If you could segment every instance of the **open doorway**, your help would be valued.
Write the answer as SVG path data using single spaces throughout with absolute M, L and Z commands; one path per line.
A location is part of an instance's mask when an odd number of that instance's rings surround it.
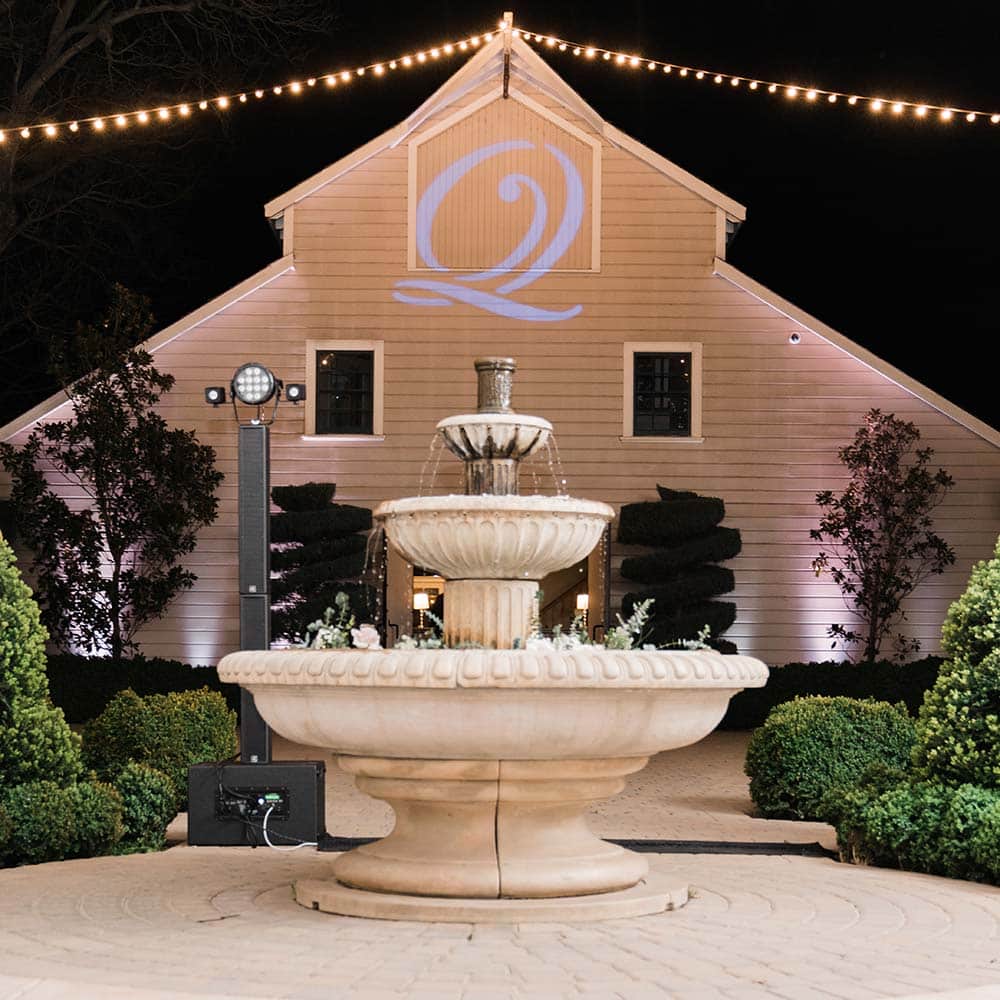
M 560 626 L 563 632 L 567 631 L 574 617 L 579 613 L 584 616 L 584 628 L 589 614 L 589 574 L 588 559 L 584 559 L 570 567 L 551 573 L 540 582 L 539 588 L 542 595 L 540 605 L 540 620 L 543 632 L 549 635 L 555 626 Z

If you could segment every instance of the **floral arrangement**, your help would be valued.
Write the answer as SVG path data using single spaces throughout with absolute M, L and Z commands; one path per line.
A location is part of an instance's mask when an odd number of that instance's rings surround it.
M 307 626 L 307 636 L 304 647 L 316 649 L 339 649 L 352 648 L 370 650 L 381 649 L 379 632 L 372 624 L 365 623 L 355 628 L 355 617 L 350 611 L 348 594 L 340 591 L 335 598 L 335 608 L 327 608 L 322 618 Z M 626 650 L 639 648 L 646 650 L 677 648 L 692 650 L 709 650 L 710 627 L 705 625 L 694 639 L 678 640 L 661 647 L 642 642 L 642 637 L 650 617 L 653 601 L 651 597 L 636 605 L 627 620 L 617 615 L 618 624 L 606 632 L 602 646 L 607 649 Z M 531 631 L 525 640 L 515 639 L 513 648 L 541 651 L 569 651 L 591 643 L 581 614 L 576 614 L 565 634 L 559 624 L 554 627 L 550 636 L 544 636 L 537 610 L 531 622 Z M 444 621 L 432 612 L 425 611 L 433 626 L 430 635 L 418 637 L 402 635 L 394 645 L 398 649 L 486 648 L 476 643 L 462 643 L 453 647 L 446 647 L 444 639 Z
M 355 628 L 355 617 L 350 611 L 350 604 L 348 594 L 339 591 L 335 597 L 335 608 L 327 608 L 322 618 L 313 622 L 306 627 L 307 637 L 304 645 L 309 648 L 318 649 L 332 649 L 353 648 L 373 650 L 381 648 L 379 633 L 372 624 L 365 623 Z

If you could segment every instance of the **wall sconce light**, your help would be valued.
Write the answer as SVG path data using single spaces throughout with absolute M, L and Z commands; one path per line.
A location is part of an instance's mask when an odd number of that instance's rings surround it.
M 589 609 L 589 593 L 581 593 L 576 595 L 576 607 L 578 615 L 581 619 L 583 629 L 586 630 L 588 625 Z

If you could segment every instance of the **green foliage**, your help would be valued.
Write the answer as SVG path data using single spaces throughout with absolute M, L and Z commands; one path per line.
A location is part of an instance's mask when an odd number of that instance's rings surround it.
M 741 538 L 738 529 L 716 526 L 698 537 L 679 542 L 669 548 L 657 549 L 647 554 L 626 557 L 621 563 L 621 575 L 626 579 L 645 584 L 654 584 L 668 581 L 676 577 L 678 571 L 702 563 L 716 563 L 735 557 L 741 550 Z
M 952 877 L 1000 883 L 1000 792 L 968 784 L 953 786 L 938 782 L 906 780 L 902 775 L 887 775 L 887 780 L 866 780 L 857 786 L 833 791 L 823 803 L 830 805 L 828 817 L 836 827 L 841 858 L 855 863 L 878 864 Z
M 281 577 L 272 582 L 272 605 L 271 626 L 274 637 L 297 643 L 307 641 L 306 629 L 310 623 L 321 619 L 326 609 L 335 606 L 338 593 L 347 594 L 358 621 L 371 621 L 374 616 L 374 594 L 371 588 L 360 581 L 365 569 L 366 536 L 362 534 L 372 527 L 371 513 L 369 509 L 330 503 L 335 488 L 333 483 L 308 483 L 298 486 L 286 486 L 272 490 L 272 496 L 283 512 L 271 516 L 272 567 Z
M 839 449 L 838 456 L 849 472 L 849 484 L 839 497 L 829 490 L 818 493 L 815 500 L 823 512 L 818 529 L 810 530 L 810 538 L 827 545 L 812 562 L 817 576 L 828 571 L 860 623 L 861 632 L 835 622 L 827 631 L 834 640 L 848 646 L 862 643 L 864 659 L 874 660 L 899 621 L 907 619 L 901 603 L 927 576 L 938 574 L 955 561 L 954 552 L 944 540 L 933 532 L 932 511 L 943 499 L 954 480 L 942 468 L 933 473 L 927 468 L 934 450 L 914 448 L 921 436 L 916 426 L 874 409 L 868 412 L 852 443 Z M 899 653 L 916 652 L 920 643 L 899 633 L 893 639 Z
M 13 824 L 9 813 L 1 801 L 0 804 L 0 865 L 8 851 L 13 831 Z
M 272 501 L 283 511 L 290 512 L 302 512 L 313 511 L 327 507 L 331 502 L 335 493 L 336 483 L 328 483 L 308 482 L 308 483 L 286 486 L 273 486 L 271 490 Z
M 994 557 L 977 563 L 972 572 L 965 593 L 949 607 L 942 631 L 942 646 L 948 656 L 975 665 L 1000 648 L 1000 539 L 998 539 Z
M 123 808 L 122 816 L 123 835 L 115 850 L 118 855 L 162 850 L 166 844 L 166 828 L 178 812 L 178 796 L 176 787 L 170 777 L 162 771 L 144 764 L 133 762 L 127 764 L 115 779 L 114 785 L 121 797 Z
M 238 685 L 222 683 L 213 667 L 196 666 L 162 658 L 138 656 L 115 661 L 104 657 L 90 657 L 56 653 L 48 658 L 48 678 L 53 703 L 61 709 L 70 723 L 84 723 L 98 716 L 118 692 L 130 688 L 141 696 L 208 687 L 222 694 L 230 708 L 239 712 L 241 690 Z
M 84 730 L 84 755 L 86 763 L 104 780 L 113 781 L 131 760 L 156 768 L 168 775 L 178 792 L 180 809 L 186 807 L 187 771 L 192 764 L 231 758 L 236 750 L 236 716 L 219 693 L 204 688 L 197 691 L 187 691 L 141 697 L 131 690 L 119 692 L 100 716 L 88 723 Z
M 936 684 L 926 697 L 917 722 L 918 744 L 914 753 L 914 765 L 917 771 L 927 777 L 954 784 L 968 782 L 988 788 L 1000 788 L 1000 648 L 996 648 L 979 663 L 971 664 L 960 659 L 949 660 L 943 666 Z
M 50 704 L 46 675 L 45 630 L 40 621 L 39 609 L 16 567 L 11 549 L 0 536 L 0 687 L 2 691 L 0 710 L 0 790 L 44 778 L 65 785 L 73 782 L 81 771 L 79 740 L 70 730 L 61 712 Z
M 174 377 L 157 372 L 149 353 L 132 346 L 150 333 L 153 322 L 146 300 L 117 285 L 107 313 L 97 325 L 79 328 L 77 339 L 94 370 L 65 385 L 75 413 L 72 420 L 51 422 L 34 431 L 21 449 L 0 444 L 0 460 L 12 477 L 11 499 L 20 536 L 32 550 L 44 621 L 56 642 L 96 652 L 108 649 L 115 659 L 136 647 L 134 636 L 139 627 L 159 617 L 178 594 L 194 585 L 195 575 L 178 561 L 195 548 L 198 530 L 215 519 L 218 502 L 214 492 L 224 476 L 215 470 L 213 449 L 198 443 L 193 431 L 169 428 L 156 409 L 162 395 L 172 389 Z M 75 510 L 48 486 L 53 473 L 93 503 Z
M 659 608 L 654 604 L 655 614 L 644 631 L 643 641 L 657 646 L 695 637 L 707 624 L 711 638 L 710 643 L 714 649 L 719 645 L 718 636 L 734 623 L 736 616 L 736 605 L 730 602 L 714 601 L 700 601 L 679 609 Z M 626 595 L 623 601 L 623 614 L 628 615 L 646 598 L 644 593 Z
M 110 854 L 123 836 L 123 801 L 118 791 L 111 785 L 93 779 L 70 786 L 67 790 L 72 803 L 74 823 L 73 833 L 66 857 L 90 857 Z
M 72 791 L 48 780 L 38 780 L 14 785 L 3 794 L 3 805 L 10 818 L 12 831 L 7 844 L 5 858 L 16 863 L 39 863 L 63 859 L 73 847 L 75 834 L 75 801 Z
M 914 725 L 902 705 L 894 706 L 889 703 L 817 696 L 797 699 L 774 709 L 763 726 L 755 731 L 748 746 L 745 770 L 750 779 L 750 794 L 763 815 L 770 818 L 820 819 L 822 798 L 832 787 L 853 785 L 873 763 L 881 763 L 900 768 L 908 763 L 914 740 Z
M 745 689 L 732 698 L 720 728 L 734 730 L 754 729 L 761 725 L 775 706 L 805 695 L 841 696 L 861 699 L 868 698 L 893 703 L 904 702 L 910 715 L 916 716 L 927 692 L 934 684 L 943 659 L 932 656 L 906 664 L 883 660 L 859 663 L 830 661 L 807 663 L 794 663 L 772 668 L 766 687 Z
M 725 513 L 723 500 L 716 498 L 686 496 L 682 498 L 623 505 L 619 516 L 618 541 L 624 544 L 639 544 L 655 546 L 667 546 L 688 540 L 692 536 L 707 532 L 723 520 Z

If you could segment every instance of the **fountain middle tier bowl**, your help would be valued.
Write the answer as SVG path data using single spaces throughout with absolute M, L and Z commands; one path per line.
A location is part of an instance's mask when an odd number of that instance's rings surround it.
M 567 651 L 521 650 L 308 650 L 230 653 L 218 666 L 220 678 L 251 690 L 260 713 L 277 732 L 300 744 L 325 747 L 346 755 L 435 760 L 565 760 L 646 756 L 699 741 L 718 724 L 732 695 L 739 689 L 764 685 L 768 668 L 756 659 L 707 651 L 614 651 L 590 645 Z
M 550 573 L 576 564 L 592 551 L 615 512 L 608 504 L 562 496 L 474 496 L 456 495 L 406 498 L 383 503 L 374 511 L 374 518 L 382 524 L 389 542 L 411 563 L 438 572 L 447 579 L 518 580 L 539 580 Z

